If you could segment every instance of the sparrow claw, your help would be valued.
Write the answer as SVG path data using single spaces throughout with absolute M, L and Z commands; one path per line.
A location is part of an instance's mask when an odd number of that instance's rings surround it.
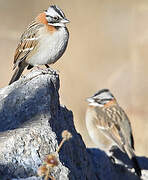
M 57 71 L 49 67 L 45 69 L 42 69 L 43 74 L 46 73 L 48 73 L 52 75 L 56 75 L 57 73 Z

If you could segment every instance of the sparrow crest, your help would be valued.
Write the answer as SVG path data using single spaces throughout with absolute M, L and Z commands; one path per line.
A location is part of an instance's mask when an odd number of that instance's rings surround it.
M 46 17 L 46 18 L 48 25 L 51 25 L 57 27 L 65 27 L 65 24 L 69 22 L 69 21 L 66 17 L 63 11 L 59 8 L 58 7 L 58 6 L 53 5 L 49 7 L 48 10 L 45 11 Z

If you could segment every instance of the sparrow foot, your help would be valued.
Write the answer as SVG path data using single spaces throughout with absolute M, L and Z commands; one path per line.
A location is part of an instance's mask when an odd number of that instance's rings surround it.
M 42 69 L 42 72 L 43 74 L 46 73 L 44 74 L 48 73 L 52 75 L 56 75 L 58 71 L 57 71 L 53 69 L 48 66 L 48 68 L 44 69 Z

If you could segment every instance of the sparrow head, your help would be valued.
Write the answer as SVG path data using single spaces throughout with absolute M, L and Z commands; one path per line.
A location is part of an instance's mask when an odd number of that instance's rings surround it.
M 46 18 L 49 26 L 50 25 L 57 27 L 65 27 L 65 24 L 69 22 L 69 21 L 65 16 L 65 15 L 61 9 L 55 5 L 53 5 L 49 7 L 48 10 L 45 11 L 46 17 Z
M 102 107 L 106 105 L 108 103 L 113 100 L 115 100 L 115 98 L 111 92 L 110 93 L 109 89 L 103 89 L 101 90 L 96 93 L 91 97 L 87 98 L 87 100 L 89 103 L 89 105 L 93 106 L 97 106 Z

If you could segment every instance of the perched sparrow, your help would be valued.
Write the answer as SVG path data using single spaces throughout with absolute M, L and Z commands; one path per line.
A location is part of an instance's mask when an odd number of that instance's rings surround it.
M 121 151 L 125 152 L 132 161 L 133 166 L 137 175 L 141 177 L 141 170 L 137 161 L 134 151 L 134 143 L 131 126 L 130 122 L 126 114 L 123 109 L 119 106 L 115 98 L 108 89 L 99 90 L 96 94 L 86 100 L 89 102 L 89 106 L 86 113 L 86 125 L 90 136 L 93 141 L 99 148 L 103 150 L 109 155 L 109 151 L 111 147 L 115 145 L 119 147 Z
M 30 69 L 34 66 L 41 65 L 46 65 L 46 67 L 50 67 L 48 65 L 56 62 L 63 54 L 67 46 L 68 41 L 69 37 L 69 33 L 66 27 L 66 23 L 70 22 L 66 19 L 66 18 L 62 10 L 56 6 L 52 5 L 45 11 L 37 16 L 33 22 L 27 27 L 25 31 L 22 35 L 20 39 L 20 41 L 15 52 L 14 59 L 14 69 L 16 68 L 15 72 L 9 84 L 13 83 L 14 81 L 18 80 L 23 71 L 26 66 L 28 68 L 26 69 Z

